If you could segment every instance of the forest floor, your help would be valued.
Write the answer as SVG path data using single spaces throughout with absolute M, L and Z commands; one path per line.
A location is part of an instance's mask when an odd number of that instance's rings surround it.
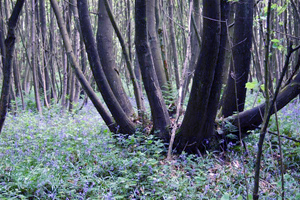
M 140 133 L 127 138 L 120 136 L 115 137 L 107 130 L 93 106 L 90 103 L 77 113 L 62 113 L 59 106 L 44 111 L 42 116 L 29 110 L 19 111 L 14 115 L 8 114 L 3 132 L 0 136 L 0 199 L 159 199 L 248 199 L 252 199 L 252 195 L 256 147 L 259 135 L 257 131 L 245 139 L 247 146 L 248 154 L 239 146 L 232 146 L 225 152 L 209 152 L 201 157 L 186 154 L 174 155 L 172 161 L 166 161 L 166 149 L 164 144 L 152 136 L 147 136 Z M 281 193 L 281 175 L 277 136 L 268 134 L 266 138 L 261 171 L 260 194 L 261 199 L 280 199 Z M 286 199 L 300 199 L 300 144 L 289 139 L 281 138 L 284 158 L 284 186 Z M 279 115 L 280 133 L 290 137 L 299 138 L 300 126 L 300 102 L 296 100 L 281 111 Z M 270 131 L 276 130 L 274 117 L 271 121 Z

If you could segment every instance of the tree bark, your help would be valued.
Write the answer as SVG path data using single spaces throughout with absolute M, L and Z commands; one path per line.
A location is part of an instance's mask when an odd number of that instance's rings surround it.
M 206 116 L 208 112 L 209 97 L 212 95 L 211 90 L 214 78 L 218 56 L 220 40 L 220 2 L 217 0 L 203 0 L 203 44 L 196 68 L 190 97 L 185 115 L 176 140 L 178 144 L 178 150 L 181 151 L 183 150 L 189 152 L 197 152 L 197 149 L 202 149 L 202 142 L 211 136 L 204 132 L 203 133 L 204 123 L 208 120 Z
M 97 51 L 96 44 L 90 21 L 88 7 L 86 0 L 77 0 L 77 4 L 79 15 L 80 24 L 85 45 L 93 75 L 98 87 L 99 88 L 105 102 L 117 123 L 120 127 L 120 132 L 127 134 L 133 134 L 135 131 L 135 126 L 126 114 L 118 102 L 111 89 L 109 85 L 103 70 L 100 60 L 99 55 Z
M 199 30 L 200 24 L 200 1 L 198 0 L 193 0 L 193 16 L 195 23 L 196 27 L 192 28 L 191 43 L 191 58 L 190 60 L 186 78 L 184 81 L 183 91 L 182 96 L 182 102 L 184 101 L 190 82 L 193 76 L 194 71 L 196 66 L 198 57 L 200 52 L 200 44 L 198 41 L 197 37 L 197 33 L 195 29 L 196 28 Z
M 131 60 L 131 54 L 127 52 L 126 46 L 123 38 L 119 29 L 118 28 L 113 16 L 109 5 L 107 1 L 108 0 L 104 0 L 105 2 L 106 10 L 116 34 L 119 40 L 122 50 L 126 63 L 127 68 L 130 76 L 131 81 L 133 85 L 135 97 L 136 102 L 139 113 L 139 115 L 143 117 L 144 115 L 145 109 L 144 102 L 142 98 L 142 92 L 141 87 L 139 87 L 138 81 L 134 72 L 134 71 Z M 130 53 L 130 49 L 129 47 L 129 51 Z
M 222 114 L 227 117 L 233 114 L 238 109 L 239 112 L 243 111 L 245 102 L 246 94 L 246 88 L 245 86 L 248 80 L 248 76 L 250 69 L 251 55 L 252 39 L 253 17 L 253 10 L 254 4 L 253 0 L 241 0 L 236 6 L 236 11 L 235 26 L 233 40 L 233 47 L 232 51 L 233 55 L 233 64 L 230 70 L 227 83 L 227 87 L 224 94 L 224 99 L 222 109 Z
M 60 13 L 58 4 L 55 0 L 51 0 L 51 5 L 53 9 L 56 16 L 60 31 L 63 38 L 64 44 L 66 51 L 66 52 L 69 56 L 72 63 L 71 67 L 72 66 L 76 75 L 76 76 L 80 82 L 83 88 L 93 103 L 99 113 L 102 117 L 104 121 L 109 128 L 112 132 L 116 131 L 116 126 L 109 114 L 104 108 L 102 104 L 95 93 L 87 80 L 82 72 L 73 52 L 69 36 L 67 32 L 66 26 Z
M 148 44 L 147 36 L 146 9 L 146 0 L 136 0 L 135 14 L 136 32 L 136 36 L 135 40 L 136 50 L 141 71 L 144 85 L 146 91 L 150 106 L 152 115 L 153 125 L 153 130 L 155 134 L 166 141 L 170 140 L 169 139 L 169 131 L 170 121 L 167 109 L 164 101 L 162 95 L 157 78 L 154 67 L 153 61 L 151 55 L 151 51 Z
M 40 99 L 39 88 L 39 84 L 37 72 L 36 57 L 36 27 L 35 23 L 36 15 L 35 4 L 35 0 L 31 0 L 31 12 L 32 10 L 31 16 L 32 14 L 31 23 L 31 44 L 32 42 L 31 51 L 32 53 L 31 58 L 31 62 L 33 78 L 34 90 L 36 105 L 37 110 L 41 115 L 42 113 L 42 108 Z
M 133 116 L 134 112 L 133 108 L 123 88 L 118 69 L 117 69 L 113 52 L 113 28 L 108 15 L 105 5 L 104 0 L 98 0 L 98 10 L 99 10 L 97 38 L 97 47 L 101 63 L 103 70 L 111 88 L 119 103 L 125 112 L 129 116 Z
M 158 80 L 161 89 L 166 91 L 168 90 L 167 79 L 164 69 L 163 64 L 162 57 L 157 36 L 156 24 L 155 11 L 155 0 L 146 0 L 146 13 L 147 21 L 148 35 L 151 52 L 152 57 L 154 66 Z
M 50 54 L 49 61 L 50 70 L 48 71 L 51 71 L 51 91 L 51 95 L 54 100 L 55 103 L 59 102 L 58 101 L 57 92 L 55 82 L 56 84 L 56 75 L 55 77 L 56 71 L 55 69 L 53 55 Z M 54 25 L 53 20 L 54 22 L 53 15 L 53 11 L 54 10 L 50 9 L 50 24 L 49 41 L 49 50 L 50 52 L 54 52 L 54 41 L 55 43 L 54 36 Z
M 209 98 L 208 106 L 207 110 L 210 112 L 207 112 L 206 119 L 202 132 L 207 136 L 205 137 L 209 137 L 214 134 L 215 130 L 215 121 L 218 110 L 218 107 L 220 99 L 222 86 L 222 77 L 224 68 L 226 51 L 226 45 L 228 37 L 227 28 L 228 28 L 226 23 L 221 23 L 220 48 L 219 46 L 219 49 L 218 58 L 215 71 L 213 82 Z M 228 20 L 230 5 L 228 1 L 224 0 L 225 1 L 221 1 L 221 21 L 223 22 Z
M 25 0 L 18 0 L 16 3 L 10 18 L 8 22 L 8 30 L 7 37 L 5 41 L 5 55 L 1 55 L 6 59 L 2 59 L 4 64 L 3 69 L 3 79 L 1 95 L 0 104 L 0 133 L 1 133 L 4 123 L 8 108 L 9 100 L 9 93 L 11 80 L 12 70 L 12 66 L 13 56 L 15 48 L 15 42 L 16 38 L 15 34 L 15 30 L 20 13 L 24 4 Z
M 169 14 L 170 20 L 169 18 L 170 37 L 172 49 L 173 57 L 174 67 L 174 71 L 176 83 L 177 90 L 178 88 L 179 90 L 180 84 L 179 70 L 178 63 L 178 59 L 177 50 L 175 34 L 174 28 L 173 15 L 173 0 L 170 0 L 169 3 Z
M 42 55 L 42 60 L 41 58 L 43 65 L 41 66 L 41 70 L 44 77 L 44 91 L 45 103 L 46 105 L 50 103 L 51 99 L 50 86 L 50 80 L 48 68 L 48 45 L 46 45 L 46 37 L 47 33 L 46 20 L 45 5 L 45 1 L 43 0 L 39 0 L 39 12 L 40 28 L 42 40 L 41 39 Z

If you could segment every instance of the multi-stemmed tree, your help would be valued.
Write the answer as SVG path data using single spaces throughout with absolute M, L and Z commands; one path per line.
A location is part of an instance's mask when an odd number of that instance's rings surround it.
M 167 6 L 163 1 L 141 0 L 135 0 L 135 44 L 137 73 L 133 73 L 134 64 L 131 43 L 127 49 L 120 27 L 111 10 L 112 2 L 108 0 L 98 0 L 97 29 L 93 29 L 93 22 L 87 0 L 72 1 L 72 5 L 66 5 L 64 16 L 56 0 L 51 0 L 51 14 L 54 10 L 65 48 L 62 58 L 73 68 L 73 72 L 68 72 L 67 66 L 64 61 L 63 78 L 60 74 L 62 84 L 60 88 L 60 94 L 56 95 L 55 76 L 55 70 L 53 66 L 35 69 L 36 60 L 31 61 L 37 98 L 41 89 L 44 93 L 45 105 L 50 102 L 50 98 L 66 100 L 67 90 L 72 96 L 70 103 L 78 97 L 79 88 L 74 88 L 76 81 L 80 82 L 82 88 L 91 100 L 111 131 L 117 133 L 134 134 L 140 124 L 136 118 L 133 107 L 122 85 L 121 73 L 118 68 L 114 52 L 113 32 L 116 32 L 130 77 L 134 87 L 138 108 L 142 110 L 142 99 L 140 94 L 142 90 L 137 82 L 136 77 L 141 72 L 143 85 L 150 106 L 151 120 L 152 132 L 167 143 L 171 137 L 171 129 L 175 134 L 175 146 L 178 151 L 198 152 L 209 146 L 210 141 L 222 137 L 230 131 L 221 126 L 222 134 L 216 134 L 216 116 L 220 109 L 223 122 L 239 127 L 234 133 L 238 136 L 245 136 L 248 130 L 254 129 L 262 123 L 262 113 L 264 113 L 265 103 L 250 110 L 244 111 L 246 91 L 245 85 L 249 79 L 249 74 L 251 67 L 251 55 L 260 59 L 253 59 L 256 71 L 262 59 L 259 54 L 263 46 L 254 42 L 263 41 L 263 33 L 253 29 L 253 14 L 258 5 L 252 0 L 242 0 L 236 3 L 221 0 L 203 0 L 203 5 L 199 7 L 199 1 L 195 0 L 190 2 L 193 9 L 189 21 L 190 31 L 186 34 L 191 43 L 192 55 L 185 56 L 191 58 L 188 69 L 181 70 L 189 74 L 179 75 L 180 69 L 175 69 L 176 74 L 170 70 L 172 55 L 180 55 L 175 52 L 180 47 L 176 35 L 176 21 L 168 16 L 167 7 L 172 15 L 174 6 L 181 6 L 171 0 Z M 187 106 L 182 122 L 178 122 L 179 115 L 185 112 L 178 110 L 175 118 L 168 113 L 168 107 L 165 102 L 166 97 L 162 94 L 162 90 L 170 91 L 170 76 L 175 77 L 177 89 L 184 92 L 177 94 L 183 99 L 188 89 L 187 84 L 180 84 L 179 77 L 186 78 L 191 76 L 194 70 L 191 89 Z M 6 51 L 3 47 L 3 32 L 1 32 L 1 47 L 3 59 L 3 85 L 0 111 L 2 128 L 8 104 L 9 88 L 12 68 L 10 58 L 13 54 L 9 47 L 10 42 L 6 42 Z M 299 94 L 299 59 L 295 59 L 293 77 L 281 91 L 275 101 L 278 109 L 283 107 Z M 44 1 L 39 1 L 40 6 L 39 15 L 41 42 L 39 51 L 31 46 L 31 57 L 35 59 L 34 52 L 42 52 L 42 58 L 38 61 L 45 64 L 54 63 L 54 59 L 47 50 L 47 36 Z M 90 68 L 92 72 L 92 78 L 101 93 L 107 108 L 101 102 L 95 93 L 93 87 L 83 71 L 86 71 L 85 52 L 87 53 Z M 7 34 L 8 40 L 17 23 L 10 21 Z M 223 76 L 228 76 L 228 81 L 221 100 Z M 276 62 L 278 66 L 285 59 L 276 51 Z M 50 30 L 50 42 L 58 42 L 54 31 Z M 166 32 L 164 20 L 170 22 L 172 29 L 170 33 Z M 226 59 L 231 54 L 230 70 L 227 75 Z M 183 59 L 175 58 L 175 65 L 183 64 Z M 299 13 L 293 1 L 292 6 L 295 10 L 295 16 Z M 32 38 L 33 38 L 36 26 L 32 24 Z M 183 100 L 176 102 L 179 110 Z M 234 29 L 232 37 L 228 33 L 229 29 Z M 195 57 L 199 45 L 201 45 L 199 55 Z M 171 52 L 165 45 L 170 42 Z M 56 47 L 50 43 L 49 48 L 52 50 Z M 81 40 L 72 43 L 72 38 Z M 126 16 L 131 16 L 129 8 Z M 71 33 L 72 25 L 76 33 Z M 128 42 L 132 40 L 129 32 Z M 51 17 L 50 26 L 54 26 Z M 17 1 L 16 9 L 21 1 Z M 171 36 L 169 42 L 167 34 Z M 251 52 L 253 44 L 255 50 Z M 127 1 L 128 8 L 131 2 Z M 252 40 L 253 35 L 258 37 Z M 198 19 L 201 12 L 202 18 Z M 227 23 L 234 20 L 233 24 Z M 30 58 L 26 61 L 30 64 Z M 264 30 L 261 26 L 259 31 Z M 72 78 L 75 73 L 76 79 Z M 32 10 L 38 7 L 33 6 Z

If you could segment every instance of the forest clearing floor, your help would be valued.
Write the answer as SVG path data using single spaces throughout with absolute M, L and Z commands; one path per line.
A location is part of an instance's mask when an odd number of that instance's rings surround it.
M 99 115 L 90 102 L 83 109 L 76 113 L 62 113 L 60 107 L 55 107 L 44 111 L 42 116 L 29 110 L 25 111 L 19 111 L 14 115 L 8 114 L 3 133 L 0 137 L 0 199 L 173 199 L 246 199 L 247 195 L 251 199 L 253 184 L 255 156 L 257 151 L 258 131 L 244 140 L 247 145 L 248 154 L 239 146 L 232 146 L 225 152 L 209 152 L 201 157 L 186 154 L 174 155 L 171 162 L 166 160 L 166 148 L 164 144 L 152 136 L 145 136 L 140 133 L 126 138 L 121 136 L 115 137 L 106 129 Z M 281 182 L 278 145 L 277 136 L 268 134 L 265 142 L 261 174 L 260 191 L 261 199 L 280 199 L 281 191 Z M 300 199 L 300 144 L 287 139 L 281 138 L 284 159 L 285 199 Z M 300 103 L 296 100 L 287 106 L 279 113 L 280 133 L 290 137 L 299 138 L 300 126 Z M 274 117 L 271 121 L 270 132 L 276 130 Z

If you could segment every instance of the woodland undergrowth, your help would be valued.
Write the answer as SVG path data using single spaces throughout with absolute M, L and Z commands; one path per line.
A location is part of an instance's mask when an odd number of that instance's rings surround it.
M 173 156 L 172 161 L 166 161 L 166 153 L 167 149 L 163 143 L 152 135 L 144 135 L 138 132 L 133 136 L 125 137 L 121 135 L 114 136 L 107 130 L 90 101 L 81 111 L 70 113 L 66 112 L 62 113 L 60 106 L 53 106 L 48 110 L 44 110 L 42 116 L 30 110 L 29 103 L 27 110 L 8 114 L 3 133 L 0 137 L 0 199 L 211 199 L 242 199 L 251 198 L 253 183 L 255 157 L 257 149 L 258 131 L 246 138 L 247 153 L 238 145 L 230 144 L 227 152 L 208 152 L 202 156 L 182 154 Z M 281 185 L 277 136 L 268 133 L 264 148 L 260 185 L 261 199 L 280 199 Z M 285 170 L 285 199 L 300 199 L 300 144 L 291 140 L 282 138 Z M 299 100 L 295 100 L 278 113 L 280 121 L 280 131 L 284 136 L 299 138 L 300 116 L 300 105 Z M 272 118 L 269 130 L 276 132 L 275 120 Z M 248 106 L 252 105 L 253 97 L 248 99 Z

